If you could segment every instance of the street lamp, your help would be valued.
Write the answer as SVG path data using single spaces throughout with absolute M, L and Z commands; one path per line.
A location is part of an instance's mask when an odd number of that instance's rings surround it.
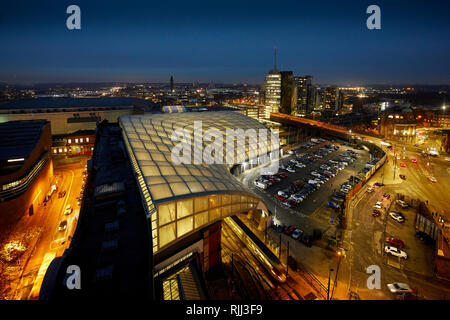
M 343 249 L 344 248 L 339 248 L 337 252 L 338 260 L 337 268 L 332 290 L 331 294 L 332 295 L 328 298 L 332 300 L 332 299 L 334 292 L 335 287 L 337 287 L 337 282 L 339 269 L 342 257 Z
M 330 284 L 331 272 L 332 272 L 335 270 L 331 268 L 329 270 L 328 284 L 327 295 L 327 300 L 330 300 Z

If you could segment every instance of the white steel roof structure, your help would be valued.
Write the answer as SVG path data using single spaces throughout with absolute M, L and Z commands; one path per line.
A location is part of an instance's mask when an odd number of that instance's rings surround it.
M 175 130 L 182 129 L 193 138 L 190 141 L 192 149 L 191 160 L 210 144 L 223 143 L 224 161 L 226 156 L 225 138 L 227 129 L 252 129 L 257 130 L 267 128 L 256 120 L 236 112 L 222 111 L 220 112 L 194 112 L 124 116 L 120 118 L 120 124 L 123 130 L 123 136 L 139 185 L 141 193 L 148 215 L 151 219 L 154 253 L 171 242 L 201 227 L 228 216 L 247 210 L 259 208 L 267 209 L 260 199 L 237 180 L 230 172 L 233 163 L 226 164 L 186 163 L 176 164 L 172 159 L 172 150 L 179 141 L 170 139 Z M 203 133 L 209 129 L 216 129 L 224 135 L 223 141 L 203 141 L 203 147 L 196 146 L 194 131 L 196 121 L 201 121 Z M 256 152 L 258 160 L 270 150 L 270 145 L 259 148 L 259 140 L 250 142 L 244 138 L 244 147 L 239 139 L 233 140 L 245 150 L 243 157 L 247 161 L 252 152 Z

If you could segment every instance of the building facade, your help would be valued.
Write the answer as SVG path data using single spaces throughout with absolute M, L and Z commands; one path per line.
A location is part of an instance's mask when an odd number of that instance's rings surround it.
M 396 106 L 396 107 L 389 108 L 380 114 L 380 133 L 384 138 L 394 140 L 406 142 L 414 142 L 415 140 L 417 123 L 414 115 L 412 111 L 409 107 Z
M 75 132 L 65 135 L 54 135 L 53 138 L 52 153 L 54 156 L 61 155 L 67 156 L 74 155 L 84 155 L 91 156 L 94 148 L 95 142 L 95 130 L 79 130 Z
M 268 119 L 270 118 L 270 113 L 274 113 L 279 112 L 281 104 L 281 92 L 282 78 L 281 74 L 275 71 L 271 71 L 265 78 L 265 100 L 264 98 L 265 104 L 265 118 Z
M 43 120 L 35 120 L 31 121 L 13 121 L 0 124 L 0 227 L 2 231 L 12 225 L 25 215 L 33 215 L 36 211 L 39 205 L 43 204 L 50 189 L 51 183 L 53 176 L 53 167 L 50 149 L 52 144 L 50 122 Z
M 37 99 L 17 100 L 0 106 L 0 123 L 9 121 L 24 120 L 32 120 L 41 119 L 51 121 L 52 134 L 65 134 L 72 133 L 78 130 L 95 130 L 97 124 L 104 120 L 111 122 L 117 122 L 120 116 L 129 115 L 134 113 L 135 107 L 145 103 L 139 99 L 123 98 L 41 98 Z
M 314 107 L 314 103 L 315 93 L 314 87 L 312 83 L 312 76 L 306 75 L 308 76 L 298 76 L 294 77 L 294 85 L 296 90 L 297 108 L 297 113 L 304 116 L 310 113 Z

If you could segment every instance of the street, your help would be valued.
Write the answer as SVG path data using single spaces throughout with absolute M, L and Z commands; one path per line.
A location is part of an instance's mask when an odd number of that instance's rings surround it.
M 65 249 L 69 247 L 71 238 L 76 228 L 80 208 L 77 199 L 80 195 L 83 182 L 83 173 L 87 159 L 84 157 L 69 161 L 54 161 L 54 174 L 53 183 L 58 187 L 46 205 L 40 204 L 33 216 L 24 216 L 15 228 L 14 232 L 9 240 L 22 239 L 21 235 L 30 235 L 27 239 L 25 249 L 13 268 L 3 269 L 2 279 L 8 279 L 8 285 L 1 287 L 2 299 L 37 299 L 40 287 L 47 268 L 54 257 L 61 256 Z M 58 227 L 63 220 L 67 220 L 67 228 L 59 232 Z M 70 204 L 73 210 L 69 215 L 64 215 L 65 207 Z M 59 192 L 66 191 L 64 197 L 59 197 Z

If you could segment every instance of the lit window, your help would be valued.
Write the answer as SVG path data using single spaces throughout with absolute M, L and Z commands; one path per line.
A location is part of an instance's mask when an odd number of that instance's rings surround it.
M 72 139 L 68 139 L 68 142 L 70 145 L 72 141 L 70 140 Z
M 86 138 L 86 142 L 89 142 L 89 138 Z
M 78 143 L 78 139 L 75 139 L 75 143 Z
M 55 155 L 57 152 L 57 150 L 55 148 L 54 151 Z
M 83 143 L 83 138 L 80 138 L 80 143 Z
M 62 151 L 61 147 L 58 151 L 59 151 L 60 154 Z
M 66 149 L 65 147 L 64 152 L 67 152 L 67 148 Z

